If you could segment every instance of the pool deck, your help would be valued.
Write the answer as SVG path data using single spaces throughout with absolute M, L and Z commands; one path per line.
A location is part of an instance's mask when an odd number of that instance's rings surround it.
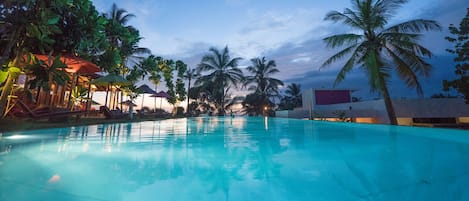
M 75 126 L 79 126 L 101 124 L 118 123 L 131 122 L 135 122 L 150 121 L 167 119 L 169 118 L 164 118 L 146 117 L 144 118 L 136 117 L 132 120 L 128 119 L 107 119 L 100 117 L 84 117 L 78 118 L 74 117 L 67 120 L 68 121 L 58 122 L 50 122 L 46 120 L 19 119 L 4 119 L 0 120 L 0 132 L 18 131 L 38 129 L 58 128 Z

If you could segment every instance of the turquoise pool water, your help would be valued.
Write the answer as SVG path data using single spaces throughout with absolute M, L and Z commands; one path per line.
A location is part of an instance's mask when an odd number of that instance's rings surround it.
M 277 201 L 336 200 L 379 200 L 388 201 L 405 200 L 414 201 L 469 200 L 469 131 L 366 125 L 269 118 L 191 118 L 149 122 L 117 124 L 5 133 L 0 137 L 0 201 L 123 201 L 186 200 Z

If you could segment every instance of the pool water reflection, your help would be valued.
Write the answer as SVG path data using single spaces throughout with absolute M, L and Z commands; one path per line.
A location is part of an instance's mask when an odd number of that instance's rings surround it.
M 0 141 L 0 200 L 71 200 L 75 201 L 100 200 L 254 200 L 456 200 L 469 200 L 469 148 L 469 133 L 466 131 L 333 123 L 287 119 L 238 118 L 202 118 L 176 119 L 160 121 L 101 125 L 9 133 L 4 133 Z

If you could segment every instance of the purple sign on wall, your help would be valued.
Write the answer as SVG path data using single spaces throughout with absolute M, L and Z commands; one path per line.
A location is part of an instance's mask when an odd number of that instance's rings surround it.
M 347 103 L 351 101 L 350 92 L 350 90 L 315 90 L 315 101 L 316 105 L 324 105 L 342 103 Z

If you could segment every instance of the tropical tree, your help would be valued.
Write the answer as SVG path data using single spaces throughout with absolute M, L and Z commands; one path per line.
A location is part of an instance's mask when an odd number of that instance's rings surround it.
M 231 86 L 236 86 L 243 79 L 243 75 L 242 71 L 238 67 L 238 62 L 242 59 L 239 57 L 231 58 L 227 45 L 222 51 L 212 47 L 209 50 L 210 53 L 205 55 L 202 59 L 200 64 L 198 65 L 197 70 L 205 74 L 201 76 L 197 79 L 196 84 L 200 84 L 205 82 L 213 82 L 217 88 L 211 93 L 214 98 L 214 103 L 217 109 L 218 115 L 225 115 L 224 106 L 226 96 L 226 92 L 230 89 Z
M 194 99 L 195 101 L 191 103 L 189 107 L 190 107 L 192 112 L 199 112 L 204 113 L 215 110 L 216 108 L 214 104 L 215 102 L 215 97 L 213 94 L 219 91 L 217 87 L 214 82 L 210 81 L 206 81 L 206 82 L 201 83 L 191 88 L 191 89 L 187 95 L 191 98 L 189 99 Z
M 302 99 L 301 86 L 300 84 L 292 83 L 291 84 L 287 86 L 287 88 L 285 92 L 287 96 L 291 101 L 293 103 L 294 107 L 300 107 L 302 104 Z
M 108 22 L 106 26 L 106 35 L 107 35 L 110 42 L 111 47 L 115 48 L 119 47 L 120 43 L 122 43 L 128 33 L 128 27 L 125 26 L 129 20 L 133 17 L 135 17 L 135 15 L 129 13 L 124 9 L 118 8 L 116 4 L 114 2 L 109 13 L 105 13 L 104 15 L 108 20 Z
M 67 66 L 60 60 L 60 55 L 55 57 L 53 60 L 50 54 L 47 61 L 43 61 L 36 58 L 33 54 L 29 54 L 28 58 L 29 64 L 25 64 L 24 70 L 28 74 L 34 75 L 34 78 L 28 81 L 27 86 L 28 84 L 30 89 L 37 88 L 37 101 L 41 93 L 41 88 L 43 91 L 43 93 L 46 97 L 45 103 L 49 103 L 49 96 L 52 84 L 63 86 L 69 81 L 69 77 L 64 70 Z
M 200 75 L 198 71 L 194 68 L 190 69 L 187 69 L 187 70 L 184 75 L 184 78 L 187 79 L 188 83 L 187 92 L 187 102 L 186 113 L 190 114 L 189 105 L 190 104 L 189 101 L 190 96 L 189 96 L 191 89 L 191 81 L 199 77 Z
M 69 53 L 87 57 L 101 51 L 101 47 L 105 38 L 103 30 L 106 21 L 102 16 L 101 18 L 90 0 L 73 0 L 69 1 L 57 0 L 46 1 L 42 0 L 21 0 L 17 1 L 1 1 L 0 4 L 0 66 L 3 66 L 3 71 L 8 72 L 0 98 L 0 112 L 3 112 L 6 105 L 6 100 L 11 91 L 14 82 L 19 74 L 24 71 L 25 66 L 31 64 L 24 55 L 31 53 L 39 53 L 44 54 L 51 53 Z
M 324 38 L 328 47 L 333 48 L 346 46 L 341 50 L 323 63 L 322 67 L 328 66 L 350 54 L 350 56 L 340 70 L 333 85 L 339 84 L 354 67 L 359 67 L 364 70 L 368 78 L 370 87 L 372 91 L 378 92 L 383 96 L 390 123 L 396 125 L 397 121 L 388 88 L 391 77 L 391 71 L 394 69 L 407 86 L 416 89 L 419 95 L 424 94 L 417 76 L 428 76 L 432 68 L 431 65 L 424 61 L 423 57 L 431 57 L 432 53 L 427 49 L 418 43 L 423 31 L 440 30 L 440 26 L 436 21 L 420 19 L 411 20 L 387 27 L 385 27 L 398 8 L 405 4 L 409 0 L 354 0 L 352 3 L 352 9 L 346 8 L 344 12 L 332 11 L 326 15 L 325 20 L 329 20 L 335 22 L 339 22 L 361 32 L 356 31 L 352 33 L 334 35 Z
M 30 1 L 25 0 L 16 2 L 2 1 L 0 4 L 0 23 L 2 31 L 2 37 L 0 49 L 0 64 L 2 67 L 0 77 L 4 77 L 3 85 L 0 97 L 0 114 L 4 114 L 7 104 L 7 98 L 10 94 L 13 88 L 13 84 L 27 63 L 23 55 L 30 53 L 29 44 L 33 44 L 44 53 L 51 50 L 51 46 L 55 41 L 50 37 L 55 33 L 61 32 L 57 25 L 60 16 L 51 9 L 50 3 L 57 3 L 53 1 L 48 2 Z
M 285 91 L 285 96 L 283 96 L 280 102 L 279 107 L 280 109 L 285 110 L 291 110 L 295 108 L 296 107 L 301 107 L 302 105 L 302 99 L 301 86 L 300 84 L 292 83 L 289 85 L 288 85 L 286 90 Z
M 258 115 L 263 114 L 265 109 L 275 104 L 269 99 L 276 96 L 279 94 L 278 89 L 279 86 L 283 86 L 283 82 L 278 79 L 272 77 L 272 75 L 278 73 L 279 71 L 276 67 L 275 61 L 271 60 L 267 61 L 264 56 L 261 58 L 255 58 L 251 59 L 251 65 L 245 69 L 252 75 L 246 76 L 244 85 L 248 87 L 249 90 L 254 90 L 253 94 L 249 95 L 245 101 L 245 106 L 250 106 L 249 112 L 253 112 Z
M 110 45 L 110 48 L 106 51 L 108 51 L 110 55 L 109 60 L 111 65 L 114 64 L 113 66 L 107 66 L 110 68 L 109 70 L 123 76 L 127 76 L 131 71 L 131 67 L 128 66 L 128 64 L 134 65 L 139 63 L 140 61 L 144 59 L 142 55 L 151 53 L 149 49 L 140 47 L 139 48 L 138 44 L 142 38 L 140 35 L 138 30 L 131 26 L 127 26 L 128 21 L 136 15 L 134 15 L 129 13 L 125 10 L 117 7 L 116 4 L 113 4 L 109 13 L 103 15 L 108 19 L 108 23 L 106 27 L 106 31 Z M 121 102 L 123 102 L 123 95 L 121 95 Z M 119 55 L 119 59 L 115 59 L 117 55 Z M 118 62 L 112 63 L 113 60 Z
M 457 55 L 453 60 L 457 63 L 455 73 L 458 78 L 450 81 L 446 80 L 443 81 L 443 88 L 447 91 L 451 88 L 456 89 L 459 93 L 464 95 L 465 100 L 466 104 L 469 104 L 469 8 L 467 8 L 467 12 L 465 17 L 461 21 L 459 28 L 451 24 L 449 27 L 450 33 L 454 36 L 450 37 L 446 37 L 446 41 L 447 40 L 455 45 L 454 49 L 448 49 L 447 51 L 451 53 Z
M 124 38 L 123 39 L 119 49 L 121 60 L 122 61 L 119 68 L 121 72 L 122 75 L 126 75 L 127 72 L 129 72 L 129 68 L 127 65 L 129 62 L 133 64 L 137 64 L 141 61 L 145 59 L 142 55 L 152 54 L 151 53 L 151 52 L 148 48 L 139 47 L 138 44 L 143 38 L 139 36 L 139 31 L 134 28 L 130 26 L 126 28 L 129 34 Z
M 73 105 L 77 106 L 84 101 L 89 99 L 88 98 L 87 96 L 88 94 L 88 90 L 85 88 L 81 86 L 75 86 L 71 93 L 71 101 L 73 104 Z M 75 107 L 72 107 L 72 111 L 74 108 Z
M 163 59 L 161 57 L 157 57 L 156 60 L 157 64 L 155 68 L 149 71 L 150 75 L 148 78 L 155 86 L 155 91 L 158 92 L 158 87 L 160 83 L 162 78 L 161 75 L 161 70 L 160 65 Z M 156 97 L 154 100 L 154 104 L 155 110 L 156 112 Z
M 176 79 L 175 88 L 175 95 L 174 100 L 175 98 L 176 102 L 184 101 L 186 97 L 186 92 L 184 87 L 185 85 L 184 80 L 183 82 L 184 76 L 185 71 L 186 73 L 187 68 L 187 64 L 186 64 L 180 60 L 179 60 L 175 62 Z

